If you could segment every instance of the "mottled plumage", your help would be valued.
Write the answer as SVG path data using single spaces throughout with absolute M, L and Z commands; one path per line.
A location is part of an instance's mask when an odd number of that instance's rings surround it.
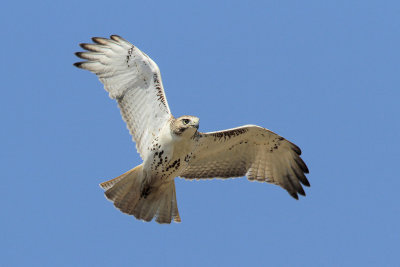
M 309 169 L 300 157 L 301 151 L 297 146 L 271 131 L 255 125 L 248 125 L 222 131 L 206 133 L 198 132 L 199 119 L 193 116 L 183 116 L 176 119 L 171 114 L 165 95 L 158 66 L 145 54 L 126 40 L 114 34 L 109 39 L 93 37 L 94 44 L 80 44 L 87 52 L 77 52 L 77 56 L 88 61 L 74 63 L 77 67 L 91 71 L 97 75 L 112 99 L 116 100 L 132 137 L 143 160 L 142 164 L 119 176 L 100 185 L 105 190 L 105 195 L 122 212 L 133 215 L 138 219 L 150 222 L 155 216 L 158 223 L 181 222 L 177 205 L 174 178 L 179 177 L 190 179 L 225 178 L 246 176 L 251 180 L 276 184 L 287 190 L 291 196 L 298 199 L 298 194 L 306 196 L 301 184 L 306 186 L 310 185 L 305 175 Z

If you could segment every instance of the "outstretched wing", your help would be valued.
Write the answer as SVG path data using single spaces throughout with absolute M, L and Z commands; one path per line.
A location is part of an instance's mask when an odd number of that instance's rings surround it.
M 88 70 L 96 74 L 111 98 L 116 100 L 121 111 L 121 114 L 136 144 L 138 152 L 144 157 L 154 137 L 157 136 L 164 125 L 172 116 L 163 89 L 160 72 L 158 66 L 148 56 L 126 40 L 116 35 L 113 35 L 108 39 L 96 37 L 92 38 L 94 44 L 80 44 L 80 46 L 89 52 L 76 52 L 77 56 L 88 61 L 73 64 L 77 67 Z
M 248 125 L 218 132 L 200 133 L 195 137 L 197 147 L 191 156 L 188 166 L 180 176 L 189 179 L 216 178 L 223 178 L 247 176 L 249 180 L 253 180 L 272 183 L 278 185 L 287 190 L 292 197 L 298 199 L 298 193 L 304 196 L 305 193 L 300 183 L 306 186 L 310 185 L 304 173 L 308 173 L 308 169 L 306 165 L 300 157 L 301 151 L 297 146 L 278 135 L 268 130 L 258 126 L 252 125 Z

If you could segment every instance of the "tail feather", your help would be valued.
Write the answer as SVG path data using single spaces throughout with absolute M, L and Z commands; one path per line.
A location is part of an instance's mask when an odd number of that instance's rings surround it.
M 172 218 L 173 218 L 175 222 L 181 222 L 178 209 L 177 206 L 176 197 L 176 193 L 174 181 L 172 181 L 171 184 L 164 192 L 163 199 L 162 197 L 161 202 L 157 216 L 156 221 L 159 223 L 167 223 L 171 222 Z
M 114 201 L 114 205 L 120 210 L 125 213 L 132 215 L 134 215 L 133 211 L 137 204 L 139 200 L 138 188 L 140 188 L 140 184 L 133 181 L 133 183 L 126 186 L 125 192 L 122 197 L 119 198 Z
M 140 213 L 139 217 L 144 218 L 142 219 L 146 221 L 150 221 L 153 219 L 157 212 L 160 205 L 160 198 L 156 198 L 156 195 L 154 194 L 150 194 L 147 200 L 142 202 L 141 201 L 142 206 L 137 208 Z
M 173 217 L 175 222 L 181 222 L 181 217 L 180 219 L 179 211 L 177 206 L 176 193 L 175 184 L 173 187 L 173 196 L 171 198 L 171 206 L 173 207 L 172 212 L 172 217 Z
M 133 185 L 134 181 L 133 179 L 128 179 L 129 176 L 125 178 L 127 179 L 123 179 L 107 190 L 106 189 L 105 195 L 108 200 L 112 201 L 116 205 L 128 194 Z
M 105 190 L 109 189 L 110 188 L 115 184 L 124 178 L 129 175 L 142 169 L 143 164 L 141 164 L 119 176 L 115 178 L 105 182 L 101 183 L 100 186 L 101 187 Z
M 175 182 L 171 181 L 165 184 L 158 186 L 149 186 L 145 184 L 142 171 L 143 165 L 140 165 L 135 168 L 113 179 L 100 184 L 101 187 L 106 190 L 105 195 L 110 201 L 114 202 L 115 207 L 116 207 L 123 212 L 134 216 L 138 219 L 146 221 L 151 221 L 155 216 L 158 223 L 170 223 L 173 219 L 176 223 L 181 221 L 178 210 L 176 199 Z
M 171 221 L 171 202 L 166 200 L 167 196 L 168 195 L 164 195 L 162 200 L 162 204 L 160 205 L 160 209 L 157 216 L 156 221 L 159 223 L 164 223 L 170 221 Z

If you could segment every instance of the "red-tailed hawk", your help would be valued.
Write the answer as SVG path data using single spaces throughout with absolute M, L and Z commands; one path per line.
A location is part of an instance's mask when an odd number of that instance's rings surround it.
M 293 197 L 298 199 L 298 194 L 306 196 L 301 184 L 306 186 L 310 185 L 304 173 L 308 173 L 308 168 L 300 157 L 301 151 L 296 145 L 267 129 L 254 125 L 248 125 L 221 131 L 205 133 L 198 132 L 199 118 L 191 116 L 183 116 L 175 119 L 170 111 L 164 91 L 158 66 L 148 56 L 126 40 L 114 34 L 108 39 L 96 37 L 92 39 L 95 44 L 81 44 L 80 46 L 89 52 L 76 52 L 77 56 L 88 61 L 74 63 L 76 67 L 88 70 L 97 75 L 111 98 L 116 100 L 121 111 L 122 116 L 136 144 L 137 149 L 143 159 L 143 163 L 118 177 L 100 184 L 105 191 L 105 196 L 122 212 L 133 215 L 138 219 L 150 222 L 155 216 L 158 223 L 181 222 L 177 206 L 174 178 L 179 177 L 190 179 L 225 178 L 246 176 L 250 180 L 272 183 L 281 186 Z

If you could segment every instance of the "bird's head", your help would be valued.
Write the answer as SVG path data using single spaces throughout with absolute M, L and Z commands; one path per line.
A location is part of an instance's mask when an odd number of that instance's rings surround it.
M 189 116 L 185 115 L 178 118 L 174 120 L 173 121 L 171 125 L 171 129 L 174 134 L 179 136 L 184 135 L 192 135 L 196 132 L 199 127 L 199 118 L 193 116 Z

